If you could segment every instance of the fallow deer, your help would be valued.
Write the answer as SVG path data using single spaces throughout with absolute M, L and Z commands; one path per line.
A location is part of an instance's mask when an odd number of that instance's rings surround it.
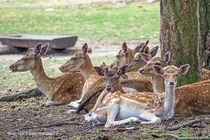
M 85 78 L 86 81 L 85 82 L 80 100 L 75 101 L 70 103 L 70 106 L 76 107 L 77 108 L 81 102 L 83 102 L 95 93 L 100 92 L 100 94 L 103 90 L 105 86 L 105 82 L 103 81 L 103 77 L 98 75 L 94 69 L 94 68 L 88 55 L 87 52 L 88 47 L 86 43 L 83 46 L 81 51 L 76 52 L 74 56 L 69 59 L 64 65 L 60 67 L 60 70 L 65 73 L 66 72 L 71 72 L 80 71 Z M 132 81 L 127 81 L 129 82 L 124 82 L 126 83 L 122 86 L 134 87 L 136 85 L 137 90 L 144 91 L 144 88 L 140 90 L 138 87 L 139 87 L 139 83 L 140 84 L 144 85 L 144 82 L 138 82 L 138 86 L 136 81 L 134 84 Z M 89 109 L 93 107 L 94 103 L 93 105 L 94 101 L 90 104 Z M 144 81 L 147 83 L 148 83 L 148 81 Z M 148 88 L 146 87 L 146 92 Z M 150 92 L 152 89 L 151 87 Z
M 147 43 L 141 43 L 136 47 L 133 49 L 131 49 L 127 47 L 127 43 L 125 41 L 122 45 L 122 49 L 120 49 L 116 56 L 114 61 L 113 62 L 110 66 L 112 68 L 117 67 L 119 68 L 124 66 L 131 62 L 134 58 L 135 54 L 139 52 L 141 49 L 143 52 L 143 47 L 145 48 L 147 45 L 149 41 L 145 42 Z
M 122 93 L 137 92 L 137 90 L 128 88 L 126 87 L 122 87 L 122 85 L 120 81 L 120 78 L 125 76 L 126 68 L 128 66 L 121 67 L 120 69 L 116 68 L 118 67 L 112 68 L 109 72 L 108 69 L 105 65 L 104 67 L 106 67 L 103 69 L 99 67 L 94 67 L 96 71 L 99 75 L 103 76 L 103 80 L 105 81 L 106 85 L 106 87 L 100 95 L 97 100 L 95 105 L 91 111 L 87 114 L 84 116 L 90 116 L 102 102 L 104 100 L 106 100 L 106 97 L 111 94 L 117 91 L 120 91 Z M 138 84 L 140 89 L 144 89 L 144 90 L 144 91 L 151 92 L 151 83 L 149 82 L 145 82 L 145 80 L 132 80 L 132 82 Z M 143 82 L 144 84 L 144 85 L 142 84 Z M 147 89 L 144 88 L 149 88 Z
M 49 44 L 46 44 L 42 46 L 42 44 L 39 44 L 33 48 L 29 49 L 25 55 L 19 60 L 10 66 L 11 71 L 14 72 L 21 72 L 30 71 L 30 72 L 34 78 L 35 81 L 37 86 L 46 96 L 48 100 L 46 104 L 47 106 L 65 104 L 70 102 L 76 99 L 79 99 L 82 89 L 84 83 L 84 79 L 82 75 L 80 73 L 76 73 L 66 74 L 55 78 L 51 78 L 47 76 L 44 70 L 42 63 L 41 56 L 45 54 L 47 51 Z
M 161 94 L 159 95 L 152 92 L 135 92 L 127 94 L 122 94 L 118 91 L 108 96 L 106 100 L 93 112 L 91 116 L 84 118 L 89 122 L 105 123 L 105 127 L 110 127 L 119 125 L 131 122 L 140 122 L 140 118 L 147 121 L 141 121 L 141 124 L 156 124 L 162 121 L 167 120 L 173 117 L 174 113 L 175 97 L 175 89 L 177 81 L 177 77 L 180 75 L 184 75 L 189 69 L 190 66 L 188 64 L 182 65 L 179 69 L 175 66 L 167 66 L 163 68 L 160 66 L 154 65 L 153 68 L 156 73 L 164 77 L 165 89 L 165 94 Z
M 176 106 L 175 109 L 175 115 L 180 116 L 190 116 L 196 114 L 205 114 L 210 113 L 210 79 L 208 80 L 204 80 L 204 81 L 186 85 L 179 87 L 176 88 L 175 93 Z M 159 76 L 153 71 L 152 66 L 155 65 L 159 65 L 163 67 L 165 67 L 168 63 L 170 59 L 170 52 L 167 52 L 164 56 L 163 58 L 152 58 L 152 59 L 146 54 L 142 54 L 143 59 L 148 63 L 141 69 L 139 71 L 141 74 L 150 77 L 152 77 L 153 81 L 153 86 L 155 92 L 156 90 L 156 93 L 164 93 L 165 91 L 164 78 L 160 76 Z

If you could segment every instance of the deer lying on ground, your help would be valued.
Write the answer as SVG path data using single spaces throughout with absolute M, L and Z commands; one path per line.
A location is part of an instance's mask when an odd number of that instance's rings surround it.
M 108 96 L 96 110 L 88 117 L 86 117 L 86 121 L 91 122 L 89 121 L 100 123 L 105 123 L 105 127 L 110 127 L 119 125 L 131 122 L 140 122 L 140 119 L 147 121 L 141 121 L 141 124 L 155 124 L 159 123 L 164 120 L 167 120 L 173 117 L 174 113 L 175 97 L 175 89 L 177 81 L 177 77 L 180 75 L 184 75 L 189 69 L 190 66 L 187 63 L 186 65 L 182 65 L 179 69 L 175 66 L 166 66 L 164 69 L 160 66 L 154 65 L 153 68 L 156 73 L 164 77 L 165 89 L 165 94 L 155 94 L 152 92 L 136 92 L 125 94 L 121 94 L 120 90 Z
M 210 79 L 204 81 L 178 87 L 176 88 L 175 93 L 176 104 L 175 111 L 175 115 L 180 116 L 190 116 L 196 114 L 205 114 L 210 113 Z M 141 74 L 150 77 L 152 77 L 153 81 L 153 87 L 155 92 L 156 90 L 156 93 L 164 93 L 165 89 L 164 78 L 158 75 L 153 71 L 152 66 L 155 65 L 165 67 L 168 63 L 170 59 L 170 52 L 167 52 L 164 56 L 163 58 L 152 58 L 152 59 L 146 54 L 141 54 L 144 60 L 148 63 L 141 69 L 139 71 Z
M 87 99 L 92 95 L 96 93 L 101 93 L 105 87 L 105 82 L 103 81 L 103 77 L 98 75 L 94 69 L 94 68 L 88 55 L 87 52 L 88 47 L 87 44 L 84 44 L 81 51 L 76 52 L 74 56 L 69 59 L 64 65 L 60 67 L 60 70 L 63 72 L 71 72 L 80 71 L 85 78 L 85 83 L 83 87 L 81 98 L 78 100 L 70 103 L 70 106 L 76 107 L 77 108 L 82 101 L 83 103 Z M 137 83 L 137 82 L 134 83 L 131 81 L 126 82 L 128 83 L 124 82 L 126 83 L 122 86 L 134 87 L 136 84 L 136 88 L 139 92 L 139 83 L 140 84 L 144 85 L 144 83 L 142 81 Z M 88 107 L 91 108 L 92 108 L 94 104 L 92 104 Z M 145 87 L 145 90 L 148 91 L 147 89 L 149 88 Z M 145 81 L 147 84 L 148 86 L 148 81 Z M 142 91 L 144 91 L 144 87 L 143 89 L 140 89 Z M 151 87 L 150 92 L 152 89 Z M 94 103 L 94 102 L 95 101 L 91 102 Z
M 122 87 L 122 85 L 120 81 L 120 78 L 125 76 L 126 68 L 128 66 L 121 67 L 120 69 L 116 68 L 118 67 L 112 68 L 109 72 L 108 69 L 105 65 L 105 68 L 103 69 L 99 67 L 95 67 L 96 72 L 100 75 L 103 76 L 103 80 L 105 81 L 106 85 L 105 89 L 103 91 L 98 98 L 94 107 L 93 108 L 86 116 L 90 116 L 92 112 L 94 112 L 97 107 L 103 102 L 101 101 L 106 99 L 105 98 L 110 94 L 116 91 L 120 91 L 122 93 L 127 93 L 136 91 L 137 92 L 134 88 L 134 90 L 130 89 L 127 89 L 127 87 Z M 138 84 L 140 89 L 144 89 L 146 91 L 151 91 L 151 86 L 150 82 L 145 82 L 145 80 L 133 80 L 134 85 L 136 83 Z M 148 88 L 147 90 L 144 88 Z M 145 84 L 142 84 L 143 83 Z
M 42 63 L 41 56 L 45 54 L 47 51 L 49 44 L 45 44 L 45 45 L 38 44 L 38 45 L 33 48 L 34 49 L 29 49 L 27 53 L 19 60 L 10 66 L 10 69 L 14 72 L 19 72 L 30 71 L 33 76 L 38 88 L 45 94 L 48 99 L 47 103 L 46 104 L 47 106 L 65 104 L 79 98 L 81 93 L 84 82 L 84 80 L 83 76 L 79 73 L 75 73 L 67 74 L 54 78 L 49 78 L 46 74 L 43 67 Z

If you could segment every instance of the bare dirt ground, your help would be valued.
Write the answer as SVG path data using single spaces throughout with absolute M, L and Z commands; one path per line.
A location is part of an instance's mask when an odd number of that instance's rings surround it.
M 46 107 L 43 105 L 46 99 L 45 97 L 39 97 L 35 98 L 25 99 L 21 101 L 0 103 L 0 139 L 12 139 L 16 138 L 23 139 L 69 139 L 67 138 L 76 139 L 175 139 L 171 136 L 168 136 L 172 134 L 176 136 L 183 137 L 195 137 L 199 138 L 206 137 L 210 138 L 210 123 L 205 121 L 200 123 L 197 123 L 193 125 L 187 126 L 175 131 L 171 131 L 167 130 L 167 128 L 190 121 L 195 119 L 209 117 L 209 115 L 197 115 L 189 117 L 175 117 L 169 121 L 165 121 L 158 125 L 142 125 L 138 123 L 132 123 L 113 128 L 106 129 L 102 126 L 96 125 L 98 126 L 93 127 L 91 123 L 85 122 L 82 114 L 77 115 L 73 114 L 68 114 L 67 112 L 70 108 L 66 105 L 50 107 Z M 91 56 L 115 55 L 121 47 L 121 43 L 108 42 L 92 41 L 81 39 L 76 43 L 76 49 L 80 49 L 83 44 L 87 42 L 92 49 L 92 52 Z M 23 54 L 17 55 L 11 54 L 13 55 L 0 55 L 0 61 L 2 62 L 15 61 L 20 58 Z M 69 56 L 63 55 L 62 56 L 54 54 L 48 55 L 53 59 L 58 59 L 69 58 Z M 128 41 L 128 46 L 133 48 L 141 41 L 137 40 Z M 158 42 L 154 43 L 151 43 L 150 46 L 158 45 Z
M 116 55 L 120 48 L 121 50 L 123 42 L 118 42 L 100 41 L 95 41 L 84 39 L 78 39 L 78 40 L 73 48 L 70 48 L 65 51 L 65 52 L 69 52 L 81 49 L 84 43 L 87 43 L 89 47 L 92 51 L 92 53 L 90 53 L 90 57 L 104 56 L 113 55 L 113 56 Z M 16 61 L 21 58 L 23 54 L 19 53 L 21 54 L 10 54 L 0 55 L 0 62 L 12 62 Z M 46 55 L 48 56 L 46 57 L 51 57 L 51 59 L 60 59 L 69 58 L 70 56 L 70 55 L 66 53 L 61 55 L 61 53 L 56 54 L 55 52 L 51 54 Z M 134 48 L 140 43 L 145 41 L 140 39 L 138 40 L 134 40 L 124 41 L 127 43 L 128 47 L 133 49 Z M 152 47 L 159 46 L 159 42 L 157 41 L 153 41 L 149 43 L 149 46 Z M 0 52 L 1 50 L 1 44 L 0 46 Z
M 210 126 L 209 122 L 198 123 L 175 131 L 168 131 L 167 128 L 195 119 L 204 117 L 208 117 L 208 115 L 195 116 L 189 117 L 175 117 L 171 120 L 162 122 L 161 124 L 155 125 L 142 125 L 138 123 L 132 123 L 113 128 L 106 129 L 102 126 L 96 125 L 94 128 L 91 123 L 85 122 L 82 115 L 68 114 L 65 112 L 70 108 L 65 105 L 53 107 L 46 107 L 42 106 L 44 100 L 46 100 L 41 97 L 28 99 L 20 102 L 5 103 L 0 106 L 1 108 L 0 134 L 2 137 L 2 139 L 23 138 L 28 139 L 66 139 L 70 138 L 75 139 L 174 139 L 170 135 L 171 133 L 180 137 L 210 137 Z

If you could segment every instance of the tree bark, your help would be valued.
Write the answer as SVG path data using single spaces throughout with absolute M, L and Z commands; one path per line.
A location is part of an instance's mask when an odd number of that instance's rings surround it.
M 161 0 L 160 3 L 161 22 L 160 41 L 161 55 L 163 56 L 167 51 L 171 51 L 172 55 L 170 63 L 179 67 L 180 65 L 188 63 L 191 67 L 189 71 L 186 75 L 179 78 L 178 81 L 178 86 L 192 83 L 200 81 L 203 77 L 201 71 L 202 65 L 205 60 L 206 53 L 205 52 L 206 43 L 209 26 L 206 18 L 209 13 L 207 14 L 208 9 L 207 7 L 209 3 L 207 0 Z M 205 11 L 205 14 L 202 13 Z
M 199 11 L 200 15 L 199 19 L 200 27 L 201 50 L 201 58 L 202 66 L 208 69 L 210 69 L 209 60 L 208 60 L 210 56 L 210 1 L 208 0 L 199 0 Z
M 26 91 L 12 95 L 2 96 L 0 99 L 1 102 L 5 102 L 4 101 L 8 102 L 20 100 L 27 98 L 29 98 L 43 95 L 41 91 L 37 88 L 33 89 L 28 91 Z

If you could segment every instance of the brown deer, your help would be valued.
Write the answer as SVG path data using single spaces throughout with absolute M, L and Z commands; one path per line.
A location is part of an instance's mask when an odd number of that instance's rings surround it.
M 111 127 L 131 122 L 140 122 L 140 118 L 147 121 L 141 121 L 141 124 L 156 124 L 162 121 L 167 120 L 172 118 L 174 114 L 175 96 L 175 89 L 177 81 L 177 77 L 180 75 L 184 75 L 189 69 L 190 66 L 188 64 L 182 65 L 179 69 L 175 66 L 167 66 L 163 68 L 160 66 L 154 65 L 153 68 L 156 73 L 164 77 L 165 89 L 165 94 L 155 94 L 152 92 L 134 92 L 126 94 L 123 94 L 119 91 L 109 95 L 97 109 L 89 116 L 85 116 L 86 121 L 91 122 L 89 121 L 100 123 L 105 123 L 105 127 Z
M 176 104 L 175 111 L 175 115 L 180 116 L 190 116 L 194 114 L 205 114 L 210 113 L 210 79 L 204 81 L 191 84 L 179 87 L 177 87 L 175 93 Z M 141 54 L 144 60 L 148 63 L 141 69 L 139 71 L 141 74 L 150 77 L 152 77 L 153 81 L 153 86 L 155 92 L 156 90 L 156 93 L 164 93 L 165 91 L 164 78 L 160 76 L 159 76 L 153 71 L 152 66 L 154 65 L 158 65 L 164 67 L 167 65 L 170 59 L 170 52 L 167 52 L 164 56 L 163 58 L 152 58 L 152 59 L 146 54 Z
M 84 80 L 83 76 L 79 73 L 75 73 L 67 74 L 54 78 L 49 78 L 46 74 L 43 67 L 42 63 L 41 56 L 45 54 L 47 51 L 49 44 L 46 44 L 42 46 L 42 44 L 38 44 L 38 45 L 33 48 L 34 49 L 29 49 L 25 55 L 19 60 L 10 66 L 11 71 L 14 72 L 19 72 L 30 71 L 30 72 L 33 76 L 37 86 L 46 96 L 48 100 L 46 104 L 47 106 L 65 104 L 79 98 L 81 93 L 84 82 Z
M 210 70 L 203 68 L 202 67 L 203 77 L 204 79 L 202 80 L 206 80 L 210 79 Z
M 80 100 L 75 101 L 70 103 L 70 106 L 76 107 L 76 108 L 78 107 L 80 103 L 85 101 L 94 93 L 101 93 L 103 90 L 105 86 L 105 82 L 103 80 L 103 76 L 98 75 L 94 69 L 94 68 L 88 55 L 87 52 L 88 47 L 86 43 L 83 46 L 81 51 L 76 52 L 74 56 L 69 59 L 64 65 L 60 67 L 60 70 L 63 72 L 71 72 L 80 71 L 85 78 L 85 83 L 83 87 L 82 94 Z M 138 82 L 138 86 L 136 81 L 134 84 L 132 81 L 127 81 L 129 82 L 125 82 L 125 86 L 132 87 L 134 87 L 136 84 L 136 88 L 140 90 L 138 87 L 139 87 L 139 84 L 145 85 L 141 82 Z M 93 105 L 94 101 L 90 104 L 89 109 L 93 107 L 94 103 Z M 141 91 L 144 91 L 144 89 L 141 89 Z M 148 83 L 148 81 L 144 81 L 147 83 Z M 148 89 L 147 87 L 144 88 Z M 152 90 L 152 89 L 153 88 L 149 89 Z
M 144 49 L 147 45 L 149 41 L 145 42 L 147 43 L 140 43 L 136 48 L 132 49 L 131 49 L 127 47 L 127 43 L 125 41 L 122 45 L 122 49 L 120 49 L 116 56 L 114 61 L 113 62 L 110 66 L 111 68 L 116 67 L 118 67 L 119 68 L 124 66 L 131 62 L 134 58 L 135 54 L 139 52 L 141 49 L 142 53 L 144 51 L 143 48 L 144 46 Z
M 105 65 L 105 68 L 103 69 L 99 67 L 94 67 L 96 71 L 99 75 L 103 76 L 103 80 L 105 81 L 106 85 L 105 89 L 103 91 L 99 96 L 94 107 L 93 108 L 87 115 L 91 115 L 92 111 L 93 113 L 97 107 L 101 104 L 102 100 L 106 100 L 104 99 L 110 94 L 116 91 L 120 91 L 122 93 L 127 93 L 136 91 L 136 92 L 138 91 L 134 89 L 136 88 L 121 87 L 126 85 L 120 83 L 120 77 L 124 77 L 125 76 L 126 68 L 128 66 L 121 67 L 120 69 L 116 68 L 118 67 L 112 68 L 109 72 L 108 69 Z M 132 80 L 132 82 L 138 84 L 139 88 L 144 90 L 145 91 L 151 92 L 151 83 L 149 82 L 145 82 L 145 80 Z M 145 84 L 142 84 L 143 83 Z M 149 89 L 146 89 L 147 88 Z

